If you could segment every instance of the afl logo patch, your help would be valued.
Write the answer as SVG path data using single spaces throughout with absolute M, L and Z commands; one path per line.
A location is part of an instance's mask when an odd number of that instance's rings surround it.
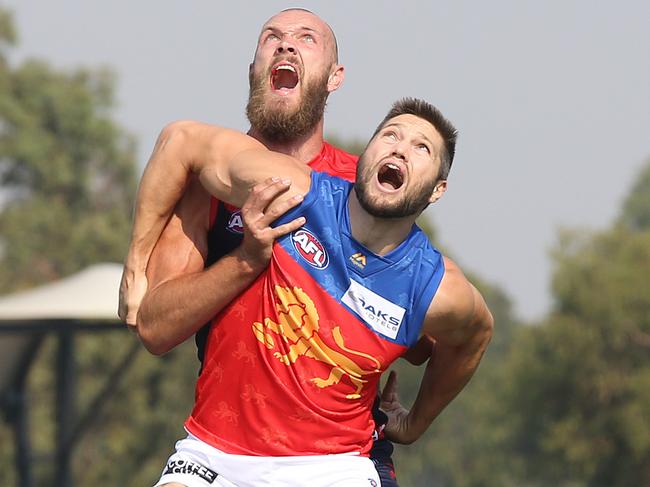
M 315 268 L 322 269 L 326 268 L 329 262 L 328 255 L 324 247 L 316 237 L 309 231 L 305 229 L 300 229 L 292 234 L 292 240 L 294 248 L 307 263 Z
M 238 234 L 243 234 L 244 232 L 243 222 L 240 210 L 238 210 L 231 215 L 228 221 L 227 228 L 230 232 Z

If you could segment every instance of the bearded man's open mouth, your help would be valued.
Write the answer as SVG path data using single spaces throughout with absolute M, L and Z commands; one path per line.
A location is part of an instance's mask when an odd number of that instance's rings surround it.
M 294 89 L 299 84 L 299 76 L 295 67 L 290 64 L 282 63 L 273 68 L 271 72 L 270 80 L 273 91 L 288 92 Z

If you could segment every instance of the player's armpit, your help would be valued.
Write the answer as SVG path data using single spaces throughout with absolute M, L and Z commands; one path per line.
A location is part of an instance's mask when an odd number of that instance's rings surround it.
M 436 339 L 437 343 L 449 346 L 461 346 L 469 341 L 476 334 L 488 333 L 491 337 L 493 322 L 492 317 L 483 298 L 473 285 L 469 282 L 457 265 L 449 259 L 445 257 L 445 274 L 440 284 L 438 291 L 427 312 L 422 332 Z
M 147 269 L 149 288 L 142 301 L 137 318 L 137 331 L 146 348 L 156 354 L 164 353 L 183 341 L 194 332 L 194 327 L 189 326 L 192 316 L 191 309 L 186 309 L 186 304 L 192 301 L 181 301 L 185 295 L 189 300 L 193 291 L 191 284 L 185 285 L 184 279 L 203 270 L 207 253 L 207 239 L 210 199 L 198 181 L 194 180 L 175 209 L 174 213 L 165 228 L 152 253 Z
M 210 212 L 210 196 L 201 185 L 197 178 L 192 178 L 191 182 L 163 231 L 152 253 L 147 266 L 147 278 L 151 290 L 164 282 L 184 274 L 200 271 L 204 268 L 208 250 L 207 240 Z
M 401 357 L 413 365 L 419 366 L 423 364 L 431 357 L 434 352 L 435 340 L 431 337 L 427 335 L 424 335 L 419 338 L 418 342 L 406 351 Z

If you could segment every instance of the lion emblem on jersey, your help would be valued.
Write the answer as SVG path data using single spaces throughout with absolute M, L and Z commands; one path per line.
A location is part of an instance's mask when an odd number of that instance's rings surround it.
M 276 307 L 279 323 L 267 317 L 263 323 L 254 322 L 252 328 L 256 338 L 270 350 L 275 348 L 274 336 L 290 344 L 288 353 L 275 352 L 273 356 L 286 365 L 294 363 L 301 357 L 309 357 L 331 365 L 331 372 L 326 379 L 316 377 L 310 379 L 318 388 L 325 388 L 339 383 L 342 376 L 347 375 L 356 389 L 353 393 L 345 396 L 349 399 L 358 399 L 363 386 L 367 381 L 362 377 L 381 372 L 379 361 L 370 355 L 346 348 L 339 325 L 331 329 L 332 337 L 341 351 L 335 350 L 324 343 L 319 334 L 319 315 L 311 298 L 300 287 L 286 288 L 275 286 L 275 293 L 277 297 Z M 362 369 L 349 355 L 353 355 L 370 360 L 376 368 L 369 370 Z

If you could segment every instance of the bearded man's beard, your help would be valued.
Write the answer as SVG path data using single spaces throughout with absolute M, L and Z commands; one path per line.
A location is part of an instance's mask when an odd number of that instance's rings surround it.
M 403 194 L 402 199 L 392 204 L 382 204 L 370 195 L 367 189 L 371 182 L 372 174 L 363 174 L 362 163 L 362 159 L 360 159 L 357 168 L 354 189 L 357 199 L 363 209 L 372 216 L 378 218 L 391 219 L 402 218 L 414 215 L 418 215 L 430 204 L 429 200 L 435 188 L 437 182 L 436 179 L 426 180 L 420 182 L 409 191 Z
M 249 99 L 246 109 L 246 113 L 252 127 L 259 132 L 267 139 L 279 142 L 285 142 L 297 139 L 308 134 L 318 123 L 323 115 L 329 93 L 327 89 L 328 74 L 327 72 L 322 76 L 303 86 L 302 96 L 296 109 L 290 110 L 285 107 L 284 99 L 269 99 L 268 104 L 265 97 L 268 75 L 252 75 L 250 79 L 250 88 Z

